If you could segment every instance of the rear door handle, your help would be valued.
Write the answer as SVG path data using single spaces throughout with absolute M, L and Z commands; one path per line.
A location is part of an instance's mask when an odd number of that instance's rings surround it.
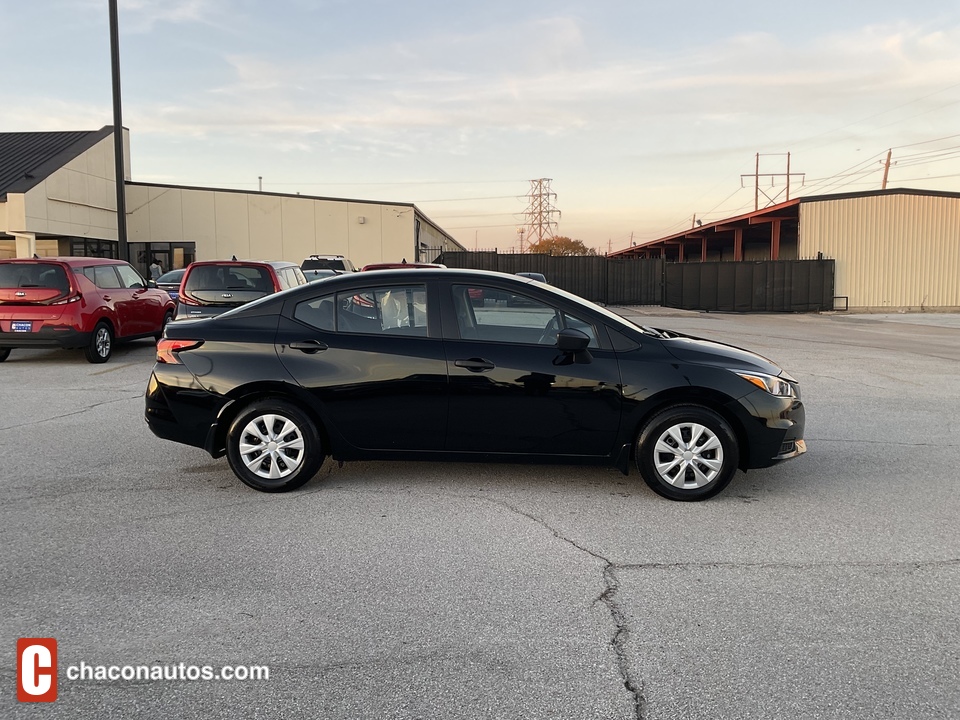
M 481 372 L 494 369 L 496 367 L 494 363 L 482 358 L 472 358 L 470 359 L 460 359 L 455 361 L 455 366 L 467 369 L 472 372 Z
M 313 354 L 328 349 L 328 346 L 323 342 L 316 340 L 307 340 L 303 341 L 297 341 L 289 343 L 289 348 L 299 350 L 307 354 Z

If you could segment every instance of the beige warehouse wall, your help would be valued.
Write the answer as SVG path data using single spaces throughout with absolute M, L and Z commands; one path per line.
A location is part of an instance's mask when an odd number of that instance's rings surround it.
M 299 263 L 310 254 L 344 254 L 357 265 L 414 259 L 414 208 L 406 206 L 187 188 L 163 187 L 132 184 L 127 187 L 128 235 L 131 242 L 191 241 L 196 243 L 196 259 L 211 259 L 232 257 L 287 260 Z
M 929 309 L 960 308 L 960 198 L 899 194 L 891 194 L 804 203 L 800 205 L 800 252 L 803 257 L 814 257 L 819 252 L 836 260 L 835 294 L 848 297 L 851 308 Z
M 45 180 L 24 193 L 23 215 L 7 217 L 11 230 L 35 233 L 117 240 L 115 167 L 113 137 L 108 136 L 48 176 Z M 129 137 L 125 130 L 125 175 L 129 179 Z

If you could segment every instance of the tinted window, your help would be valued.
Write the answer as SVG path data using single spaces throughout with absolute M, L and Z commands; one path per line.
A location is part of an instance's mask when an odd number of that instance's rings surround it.
M 378 333 L 427 336 L 428 332 L 427 323 L 427 294 L 424 286 L 393 286 L 368 289 L 355 293 L 338 293 L 336 297 L 336 327 L 339 332 Z
M 65 293 L 69 288 L 68 278 L 61 265 L 57 264 L 46 264 L 11 263 L 7 264 L 0 264 L 0 288 L 40 288 L 57 289 Z
M 574 328 L 586 333 L 590 338 L 590 347 L 598 347 L 596 330 L 591 324 L 531 297 L 480 286 L 454 285 L 453 289 L 454 303 L 461 338 L 496 342 L 552 345 L 556 343 L 556 333 L 564 328 Z M 506 299 L 506 304 L 474 307 L 471 297 L 485 297 L 497 296 Z
M 347 266 L 349 262 L 342 258 L 310 258 L 305 260 L 301 265 L 301 270 L 306 270 L 329 269 L 339 271 L 348 270 Z
M 200 265 L 192 268 L 188 274 L 185 289 L 189 292 L 217 290 L 254 290 L 267 293 L 274 293 L 274 284 L 268 270 L 259 266 L 236 266 Z
M 336 299 L 334 295 L 329 295 L 311 301 L 299 303 L 294 312 L 294 317 L 301 322 L 321 330 L 331 332 L 335 330 L 335 305 Z

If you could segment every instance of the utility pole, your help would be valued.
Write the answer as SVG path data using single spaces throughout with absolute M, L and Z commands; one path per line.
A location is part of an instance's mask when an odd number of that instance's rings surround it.
M 552 180 L 546 177 L 530 181 L 531 187 L 528 193 L 529 203 L 528 207 L 524 214 L 527 219 L 524 227 L 529 228 L 528 242 L 539 242 L 553 237 L 557 222 L 553 220 L 554 213 L 559 218 L 562 213 L 552 204 L 557 195 L 552 192 L 550 185 Z M 521 233 L 521 252 L 524 252 Z
M 763 154 L 764 157 L 771 156 L 786 157 L 786 173 L 760 173 L 760 153 L 756 154 L 755 174 L 741 174 L 741 187 L 745 178 L 753 178 L 755 193 L 755 211 L 759 210 L 759 198 L 761 194 L 768 200 L 766 207 L 778 203 L 780 195 L 784 193 L 783 189 L 775 194 L 768 194 L 765 190 L 761 189 L 760 178 L 770 178 L 770 185 L 771 189 L 775 187 L 777 177 L 785 179 L 785 200 L 790 200 L 790 186 L 792 176 L 800 177 L 802 185 L 806 173 L 793 173 L 790 169 L 790 152 L 777 154 Z
M 130 261 L 127 235 L 125 193 L 125 168 L 123 148 L 123 127 L 122 123 L 118 17 L 117 0 L 109 0 L 108 6 L 109 12 L 111 55 L 113 110 L 114 121 L 113 125 L 115 164 L 115 176 L 118 234 L 118 259 Z
M 885 162 L 881 189 L 886 189 L 887 185 L 889 171 L 891 163 L 892 152 L 892 148 L 888 150 Z

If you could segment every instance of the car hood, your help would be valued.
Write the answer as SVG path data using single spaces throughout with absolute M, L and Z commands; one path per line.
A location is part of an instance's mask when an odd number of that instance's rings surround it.
M 776 376 L 781 375 L 783 371 L 778 365 L 758 354 L 738 347 L 672 331 L 660 330 L 664 336 L 661 340 L 663 347 L 677 359 L 687 362 L 736 370 L 754 371 Z

